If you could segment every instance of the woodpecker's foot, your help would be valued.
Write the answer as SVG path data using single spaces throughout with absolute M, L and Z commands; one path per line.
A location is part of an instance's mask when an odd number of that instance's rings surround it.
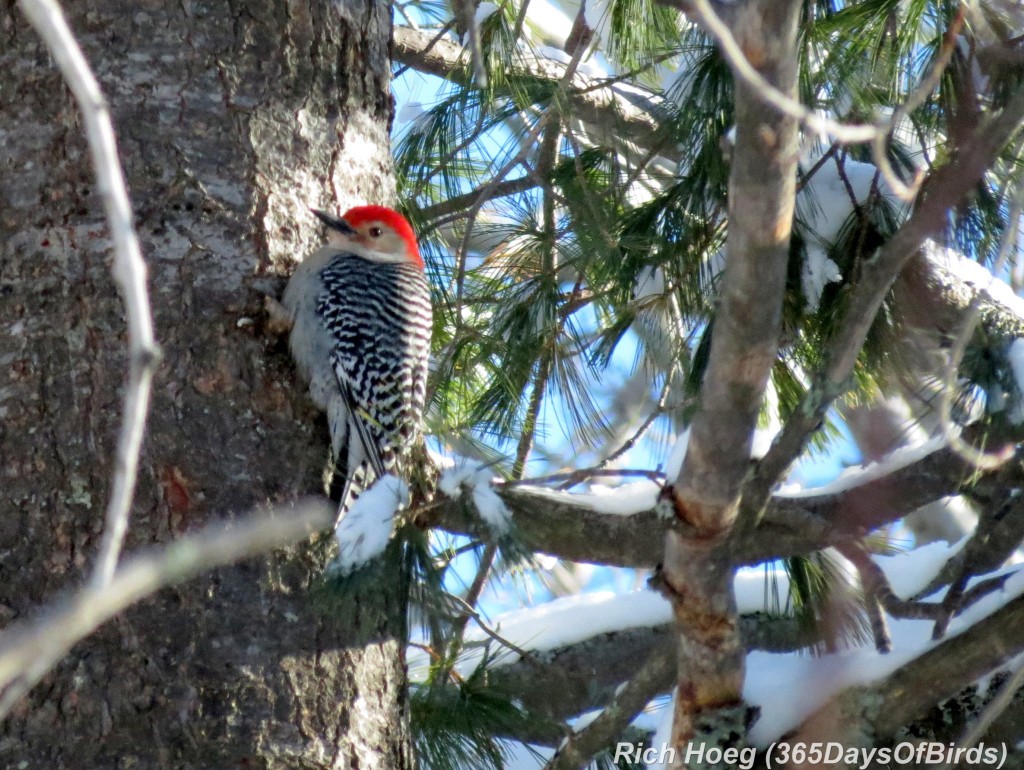
M 290 332 L 293 322 L 286 308 L 276 299 L 268 295 L 264 295 L 264 308 L 267 314 L 267 322 L 265 327 L 268 333 L 275 336 L 282 336 Z

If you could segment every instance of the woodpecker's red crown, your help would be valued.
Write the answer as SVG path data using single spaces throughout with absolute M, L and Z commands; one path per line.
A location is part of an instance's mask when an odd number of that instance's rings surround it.
M 407 259 L 423 269 L 424 263 L 418 248 L 415 233 L 407 220 L 398 212 L 388 207 L 376 205 L 355 206 L 345 213 L 342 219 L 354 229 L 372 234 L 374 226 L 378 225 L 391 229 L 404 243 Z

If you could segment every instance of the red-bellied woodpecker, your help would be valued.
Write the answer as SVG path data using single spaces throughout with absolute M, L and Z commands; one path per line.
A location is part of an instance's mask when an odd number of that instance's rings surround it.
M 425 396 L 432 319 L 429 287 L 413 229 L 402 215 L 384 206 L 360 206 L 351 209 L 340 219 L 319 211 L 312 212 L 328 226 L 328 244 L 307 257 L 294 271 L 282 300 L 293 321 L 289 344 L 301 376 L 309 381 L 312 400 L 327 413 L 337 473 L 344 479 L 339 508 L 343 512 L 370 480 L 393 472 L 408 473 L 403 466 L 420 435 Z

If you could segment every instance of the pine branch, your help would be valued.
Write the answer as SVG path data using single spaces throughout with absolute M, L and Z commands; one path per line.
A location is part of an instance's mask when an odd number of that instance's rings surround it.
M 628 137 L 630 142 L 641 145 L 659 137 L 664 100 L 657 95 L 631 86 L 628 92 L 616 90 L 615 83 L 596 79 L 574 72 L 566 90 L 570 112 L 574 118 L 587 126 L 587 138 L 593 143 L 617 149 L 622 137 Z M 400 26 L 394 28 L 392 55 L 395 61 L 423 72 L 464 84 L 469 82 L 471 74 L 461 55 L 461 47 L 444 38 L 431 46 L 432 38 L 428 33 Z M 569 65 L 527 53 L 524 64 L 511 64 L 518 74 L 554 84 L 563 81 Z M 677 162 L 681 157 L 679 148 L 669 144 L 661 154 Z
M 809 494 L 798 497 L 775 496 L 769 500 L 766 512 L 756 529 L 735 538 L 731 557 L 736 565 L 759 563 L 777 558 L 806 554 L 853 539 L 898 520 L 930 502 L 962 492 L 969 480 L 972 495 L 993 496 L 1008 488 L 1024 486 L 1024 450 L 1018 451 L 1017 459 L 998 471 L 978 471 L 954 451 L 944 447 L 882 476 L 833 493 Z M 650 547 L 671 526 L 652 509 L 628 515 L 599 513 L 586 505 L 575 495 L 519 485 L 499 485 L 497 491 L 511 511 L 523 546 L 569 560 L 628 567 L 654 567 L 660 555 Z M 469 534 L 488 541 L 492 536 L 485 525 L 474 516 L 465 500 L 452 501 L 439 495 L 433 507 L 423 513 L 424 521 L 458 534 Z M 965 440 L 980 441 L 980 428 L 965 429 Z M 560 481 L 572 475 L 541 478 L 536 481 Z
M 901 667 L 880 682 L 870 686 L 849 688 L 832 699 L 801 725 L 792 741 L 820 739 L 821 734 L 847 745 L 872 745 L 891 737 L 931 707 L 954 695 L 1007 662 L 1024 650 L 1024 596 L 1016 598 L 956 636 L 941 643 Z
M 613 701 L 621 685 L 636 674 L 638 662 L 660 652 L 671 657 L 672 625 L 666 625 L 625 629 L 607 633 L 505 665 L 493 665 L 488 668 L 487 679 L 498 691 L 518 701 L 531 713 L 546 718 L 553 727 L 541 731 L 507 736 L 539 745 L 557 746 L 566 736 L 554 726 L 589 710 L 603 708 Z M 796 618 L 764 613 L 752 613 L 740 617 L 740 627 L 746 649 L 781 653 L 810 648 L 819 641 L 816 633 Z M 662 672 L 652 686 L 655 694 L 668 692 L 673 687 L 674 672 L 671 668 Z
M 850 291 L 846 311 L 836 333 L 826 346 L 824 368 L 817 373 L 804 401 L 789 418 L 767 454 L 757 465 L 744 490 L 743 516 L 755 518 L 759 515 L 773 487 L 803 450 L 811 434 L 820 426 L 831 403 L 848 388 L 857 358 L 884 298 L 902 268 L 927 240 L 943 231 L 949 211 L 967 196 L 994 161 L 998 154 L 1018 130 L 1024 117 L 1024 91 L 1011 98 L 1002 112 L 979 127 L 970 141 L 964 142 L 950 162 L 930 174 L 926 186 L 928 191 L 904 224 L 863 268 L 860 280 Z
M 618 689 L 602 713 L 586 727 L 568 737 L 545 767 L 545 770 L 572 770 L 585 765 L 590 758 L 610 745 L 652 698 L 664 689 L 665 680 L 675 672 L 676 664 L 673 647 L 665 646 L 655 649 L 631 679 Z

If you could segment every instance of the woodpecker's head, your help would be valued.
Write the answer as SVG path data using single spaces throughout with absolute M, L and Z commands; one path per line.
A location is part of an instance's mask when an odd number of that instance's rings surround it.
M 397 263 L 408 262 L 423 268 L 424 264 L 417 245 L 415 233 L 406 219 L 398 212 L 384 206 L 369 205 L 353 207 L 340 219 L 319 210 L 310 209 L 328 227 L 329 241 L 332 245 L 350 250 L 354 253 L 371 261 L 386 263 Z

